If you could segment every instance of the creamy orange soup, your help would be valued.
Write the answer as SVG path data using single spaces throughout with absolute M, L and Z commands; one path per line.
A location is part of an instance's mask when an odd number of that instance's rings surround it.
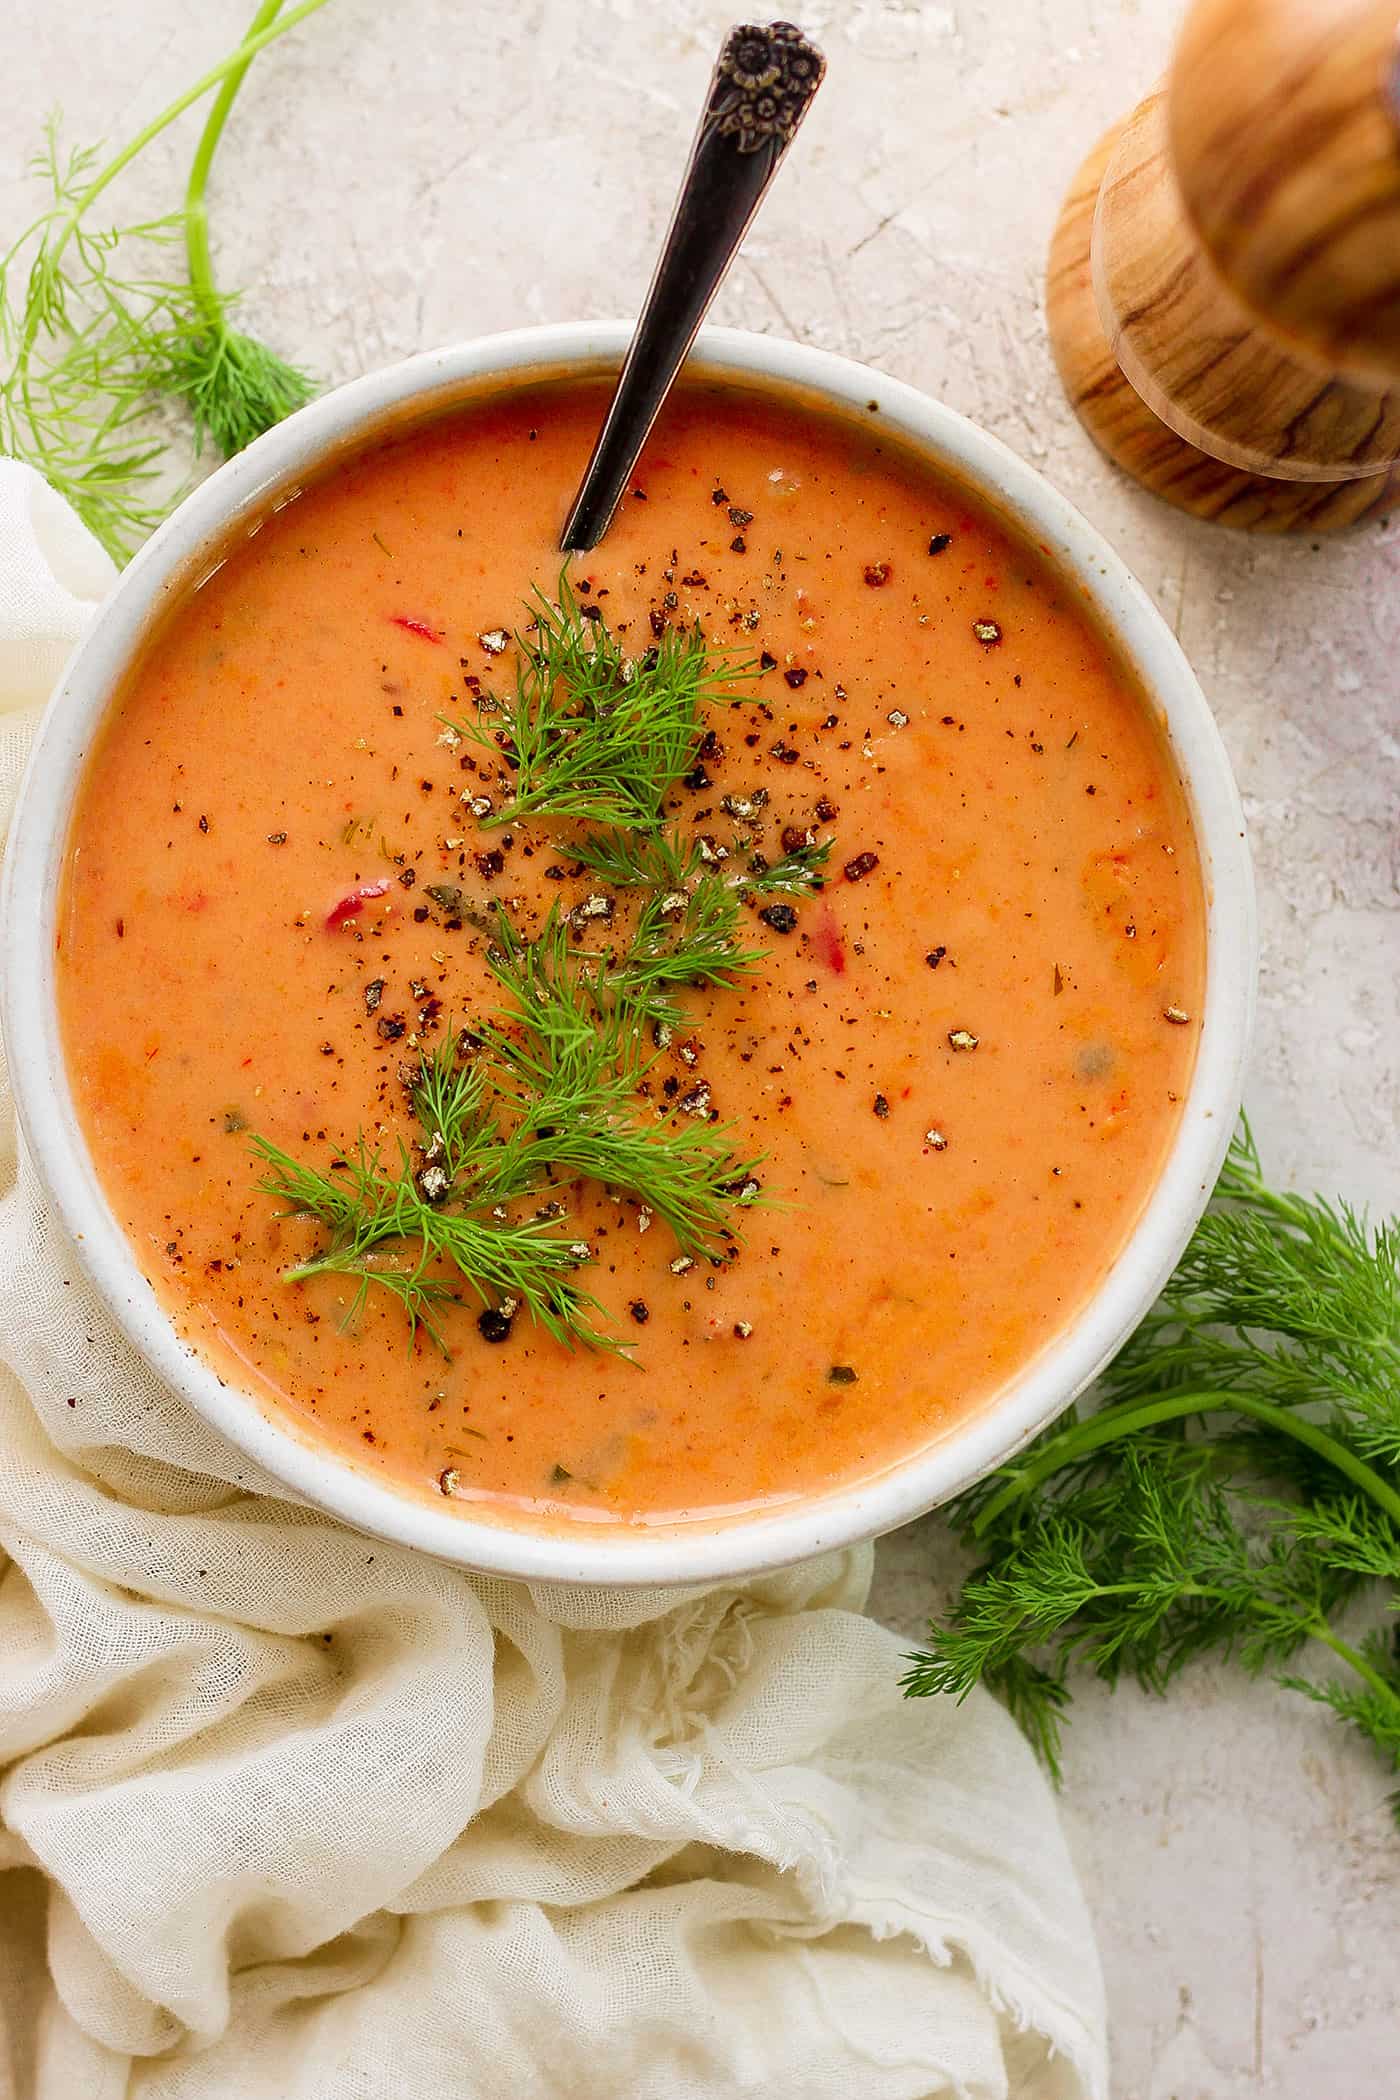
M 880 1469 L 985 1404 L 1068 1323 L 1126 1242 L 1172 1139 L 1194 1058 L 1203 984 L 1204 896 L 1186 805 L 1157 723 L 1072 585 L 1041 552 L 877 433 L 750 394 L 690 387 L 672 399 L 603 547 L 572 564 L 572 586 L 630 652 L 688 621 L 761 666 L 746 699 L 712 711 L 709 737 L 670 799 L 676 822 L 740 872 L 793 838 L 831 839 L 822 888 L 774 926 L 748 896 L 741 931 L 762 965 L 737 986 L 681 993 L 686 1023 L 657 1049 L 636 1108 L 661 1126 L 686 1114 L 732 1126 L 735 1158 L 762 1154 L 760 1203 L 734 1212 L 734 1239 L 686 1267 L 673 1238 L 624 1191 L 562 1184 L 550 1192 L 625 1358 L 557 1342 L 520 1314 L 490 1321 L 467 1286 L 439 1314 L 446 1355 L 376 1289 L 356 1315 L 346 1279 L 281 1280 L 325 1235 L 261 1191 L 252 1132 L 323 1168 L 364 1136 L 391 1155 L 418 1136 L 404 1093 L 421 1054 L 499 1004 L 481 916 L 496 901 L 529 939 L 552 900 L 572 912 L 608 887 L 569 859 L 569 828 L 544 820 L 487 829 L 472 804 L 509 794 L 509 774 L 448 727 L 508 682 L 528 590 L 558 586 L 557 530 L 599 422 L 601 395 L 583 387 L 516 394 L 367 450 L 277 511 L 171 614 L 131 676 L 88 768 L 72 827 L 58 965 L 66 1052 L 79 1112 L 113 1209 L 180 1332 L 277 1415 L 403 1488 L 541 1517 L 633 1520 L 765 1504 Z

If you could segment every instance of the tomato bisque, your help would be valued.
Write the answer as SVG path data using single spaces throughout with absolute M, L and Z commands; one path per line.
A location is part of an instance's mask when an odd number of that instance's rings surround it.
M 270 1412 L 403 1490 L 532 1521 L 651 1521 L 761 1507 L 876 1473 L 984 1406 L 1068 1324 L 1129 1239 L 1175 1135 L 1199 1037 L 1206 933 L 1202 876 L 1184 794 L 1158 721 L 1073 584 L 1039 548 L 877 430 L 751 391 L 685 386 L 670 400 L 603 546 L 561 570 L 556 535 L 602 413 L 595 385 L 519 390 L 364 449 L 275 511 L 165 617 L 118 696 L 83 778 L 69 840 L 57 968 L 66 1058 L 79 1117 L 111 1207 L 183 1337 Z

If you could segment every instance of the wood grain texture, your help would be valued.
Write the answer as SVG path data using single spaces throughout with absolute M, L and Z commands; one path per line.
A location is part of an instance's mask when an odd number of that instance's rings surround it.
M 1098 308 L 1118 360 L 1148 406 L 1182 436 L 1232 466 L 1288 479 L 1339 480 L 1386 468 L 1400 453 L 1400 386 L 1385 387 L 1344 376 L 1301 348 L 1281 331 L 1259 322 L 1221 277 L 1181 206 L 1167 133 L 1167 99 L 1150 95 L 1127 119 L 1101 182 L 1092 242 L 1093 279 Z
M 1187 19 L 1172 69 L 1169 109 L 1170 151 L 1185 208 L 1220 274 L 1246 307 L 1334 369 L 1383 382 L 1400 374 L 1400 9 L 1395 0 L 1200 0 Z
M 1123 371 L 1100 322 L 1090 258 L 1092 234 L 1104 176 L 1117 151 L 1124 127 L 1115 127 L 1083 162 L 1066 198 L 1051 245 L 1045 294 L 1051 343 L 1066 395 L 1092 437 L 1105 453 L 1144 487 L 1192 515 L 1252 531 L 1321 533 L 1347 527 L 1384 514 L 1400 499 L 1400 464 L 1368 476 L 1342 480 L 1281 479 L 1230 465 L 1180 434 L 1154 413 Z
M 1103 449 L 1146 486 L 1193 513 L 1260 530 L 1318 532 L 1380 514 L 1396 502 L 1400 423 L 1400 0 L 1196 0 L 1165 88 L 1147 97 L 1087 159 L 1065 204 L 1052 246 L 1047 302 L 1052 345 L 1072 403 Z

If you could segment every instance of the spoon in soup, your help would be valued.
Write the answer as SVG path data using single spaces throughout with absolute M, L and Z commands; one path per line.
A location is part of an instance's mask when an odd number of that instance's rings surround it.
M 671 221 L 644 305 L 600 432 L 560 539 L 563 552 L 594 548 L 608 529 L 625 485 L 710 304 L 825 74 L 825 58 L 795 25 L 782 21 L 766 26 L 740 25 L 727 33 L 716 62 Z

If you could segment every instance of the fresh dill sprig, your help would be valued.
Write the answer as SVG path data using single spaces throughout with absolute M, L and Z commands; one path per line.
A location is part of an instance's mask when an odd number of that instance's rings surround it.
M 614 965 L 616 978 L 648 999 L 652 1019 L 674 1025 L 681 1013 L 667 994 L 669 986 L 730 986 L 753 970 L 766 951 L 741 946 L 739 936 L 743 902 L 758 894 L 813 895 L 821 886 L 821 873 L 833 842 L 828 839 L 792 850 L 776 862 L 732 876 L 707 861 L 699 841 L 685 841 L 676 830 L 630 831 L 613 827 L 588 834 L 570 846 L 574 857 L 615 889 L 649 889 L 628 950 Z
M 96 148 L 61 150 L 52 121 L 30 168 L 50 193 L 43 208 L 0 257 L 0 450 L 32 463 L 67 500 L 115 560 L 124 561 L 170 507 L 160 496 L 167 439 L 150 412 L 174 397 L 191 407 L 199 440 L 206 434 L 225 452 L 236 449 L 309 398 L 310 382 L 264 346 L 231 328 L 229 302 L 216 288 L 210 261 L 204 203 L 210 166 L 236 92 L 254 56 L 326 3 L 304 0 L 282 15 L 282 0 L 264 0 L 242 42 L 103 163 Z M 167 216 L 118 226 L 97 221 L 94 209 L 116 178 L 187 109 L 215 88 L 219 90 L 196 153 L 183 209 Z M 184 245 L 188 280 L 161 268 L 165 252 Z
M 507 1077 L 503 1092 L 517 1120 L 513 1145 L 532 1177 L 582 1178 L 632 1196 L 669 1227 L 683 1255 L 716 1257 L 732 1237 L 732 1212 L 758 1197 L 757 1161 L 735 1158 L 731 1129 L 681 1105 L 668 1122 L 635 1114 L 639 1088 L 654 1062 L 644 1047 L 655 1002 L 630 981 L 629 966 L 584 956 L 569 947 L 564 921 L 553 911 L 536 941 L 522 943 L 501 913 L 498 940 L 488 958 L 494 974 L 512 999 L 512 1008 L 484 1031 L 484 1044 Z
M 486 1308 L 523 1307 L 535 1322 L 566 1345 L 580 1339 L 607 1350 L 619 1346 L 595 1322 L 602 1308 L 574 1279 L 589 1253 L 554 1230 L 550 1219 L 496 1220 L 478 1210 L 446 1209 L 423 1193 L 423 1172 L 401 1141 L 397 1166 L 391 1167 L 362 1139 L 327 1172 L 304 1164 L 259 1135 L 251 1143 L 268 1170 L 259 1186 L 283 1204 L 285 1215 L 313 1217 L 327 1230 L 328 1243 L 314 1255 L 284 1272 L 284 1282 L 299 1282 L 330 1275 L 352 1279 L 356 1287 L 346 1324 L 356 1321 L 373 1286 L 388 1291 L 403 1306 L 412 1340 L 421 1327 L 444 1354 L 450 1353 L 438 1315 L 447 1304 L 460 1302 L 454 1278 L 464 1281 Z M 497 1179 L 491 1158 L 478 1149 L 478 1172 L 470 1188 L 475 1205 L 496 1207 L 506 1199 L 510 1178 Z
M 570 847 L 573 856 L 616 890 L 649 890 L 626 950 L 611 960 L 613 982 L 638 997 L 646 1019 L 667 1026 L 676 1026 L 683 1016 L 670 993 L 671 987 L 728 987 L 752 971 L 764 951 L 740 946 L 742 891 L 707 863 L 699 841 L 685 841 L 675 829 L 627 830 L 613 827 L 587 834 Z
M 522 1153 L 500 1123 L 488 1068 L 447 1040 L 422 1057 L 409 1101 L 422 1133 L 415 1153 L 401 1138 L 393 1165 L 362 1136 L 325 1170 L 300 1162 L 261 1135 L 250 1142 L 268 1170 L 260 1186 L 283 1203 L 285 1215 L 316 1218 L 329 1236 L 325 1247 L 283 1273 L 287 1283 L 336 1274 L 357 1284 L 346 1323 L 357 1320 L 372 1287 L 386 1290 L 402 1304 L 413 1340 L 421 1326 L 444 1354 L 451 1353 L 437 1314 L 448 1304 L 460 1302 L 455 1280 L 463 1280 L 484 1306 L 512 1314 L 521 1307 L 556 1340 L 613 1349 L 619 1346 L 597 1322 L 603 1308 L 575 1279 L 592 1255 L 586 1245 L 556 1229 L 563 1209 L 520 1219 L 505 1214 L 507 1205 L 538 1188 L 546 1176 L 545 1163 Z
M 587 1181 L 631 1197 L 669 1227 L 683 1256 L 717 1259 L 734 1238 L 733 1214 L 758 1198 L 757 1162 L 735 1158 L 728 1127 L 679 1111 L 662 1121 L 638 1092 L 650 1064 L 643 1046 L 649 1006 L 600 960 L 574 950 L 557 910 L 535 941 L 523 941 L 502 911 L 487 959 L 510 1003 L 460 1045 L 446 1041 L 422 1059 L 409 1096 L 421 1137 L 412 1149 L 401 1139 L 393 1164 L 362 1137 L 324 1170 L 298 1161 L 262 1136 L 251 1141 L 267 1172 L 261 1186 L 291 1214 L 316 1218 L 328 1243 L 283 1275 L 290 1283 L 330 1274 L 355 1280 L 352 1321 L 375 1285 L 400 1300 L 413 1339 L 420 1327 L 446 1352 L 440 1312 L 459 1299 L 455 1278 L 466 1283 L 483 1305 L 510 1318 L 520 1307 L 557 1340 L 622 1352 L 628 1347 L 601 1324 L 603 1308 L 576 1278 L 594 1252 L 566 1230 L 567 1216 L 557 1201 L 521 1220 L 508 1207 L 560 1183 Z
M 740 897 L 756 894 L 812 895 L 822 887 L 825 869 L 834 840 L 830 837 L 793 848 L 771 864 L 757 856 L 742 874 L 730 875 L 707 863 L 699 841 L 685 841 L 676 830 L 632 831 L 613 828 L 593 831 L 569 846 L 574 858 L 616 889 L 646 888 L 673 891 L 704 877 L 721 882 Z
M 1336 1627 L 1336 1612 L 1369 1583 L 1400 1587 L 1400 1220 L 1373 1227 L 1349 1207 L 1270 1191 L 1247 1125 L 1238 1134 L 1212 1204 L 1166 1292 L 1102 1381 L 1103 1406 L 1065 1418 L 953 1508 L 954 1527 L 985 1558 L 903 1680 L 909 1694 L 965 1693 L 980 1681 L 1001 1692 L 1051 1770 L 1059 1775 L 1060 1727 L 1076 1663 L 1111 1685 L 1126 1675 L 1159 1692 L 1199 1653 L 1227 1654 L 1332 1707 L 1400 1774 L 1400 1659 L 1392 1636 L 1349 1641 Z M 1313 1642 L 1346 1667 L 1343 1678 L 1302 1677 L 1287 1665 Z
M 201 331 L 176 338 L 163 390 L 184 397 L 194 417 L 196 450 L 209 438 L 222 457 L 230 457 L 308 402 L 315 392 L 315 380 L 260 341 L 233 326 L 234 301 L 220 291 L 215 280 L 210 249 L 206 195 L 210 169 L 230 111 L 254 54 L 246 47 L 278 17 L 284 0 L 262 0 L 244 40 L 245 56 L 226 75 L 212 105 L 193 160 L 184 203 L 183 226 L 191 300 L 204 324 Z
M 514 776 L 511 799 L 482 821 L 490 825 L 510 823 L 532 814 L 566 818 L 593 825 L 658 830 L 665 796 L 692 764 L 703 736 L 706 708 L 729 700 L 750 672 L 746 666 L 714 657 L 700 628 L 666 629 L 644 654 L 630 658 L 603 619 L 587 618 L 566 574 L 559 577 L 555 604 L 538 591 L 532 603 L 532 630 L 518 635 L 514 692 L 483 696 L 475 719 L 450 724 L 457 732 L 489 750 Z
M 639 662 L 627 661 L 602 619 L 587 619 L 564 576 L 555 606 L 538 597 L 532 642 L 521 636 L 515 700 L 464 730 L 516 768 L 514 801 L 484 821 L 514 821 L 524 810 L 587 825 L 566 849 L 616 891 L 640 893 L 625 914 L 626 934 L 613 940 L 611 898 L 566 913 L 556 901 L 533 939 L 524 937 L 500 903 L 474 920 L 489 936 L 484 956 L 506 1002 L 453 1045 L 424 1059 L 409 1091 L 420 1138 L 390 1166 L 363 1138 L 326 1172 L 300 1164 L 261 1138 L 255 1146 L 269 1171 L 263 1187 L 324 1226 L 329 1242 L 287 1275 L 293 1282 L 329 1273 L 355 1278 L 354 1316 L 376 1283 L 398 1296 L 411 1326 L 446 1347 L 438 1314 L 454 1298 L 453 1271 L 499 1316 L 523 1307 L 556 1338 L 623 1351 L 572 1272 L 594 1257 L 586 1243 L 566 1237 L 557 1198 L 521 1223 L 510 1206 L 563 1184 L 588 1183 L 629 1198 L 671 1230 L 684 1266 L 701 1258 L 717 1264 L 735 1250 L 736 1214 L 764 1198 L 757 1158 L 740 1158 L 702 1075 L 654 1101 L 650 1079 L 668 1029 L 681 1023 L 680 987 L 730 988 L 759 962 L 762 951 L 742 945 L 739 926 L 764 872 L 793 894 L 815 886 L 830 842 L 803 848 L 770 871 L 729 872 L 729 854 L 707 840 L 686 841 L 665 813 L 667 793 L 702 744 L 706 703 L 725 686 L 699 631 L 665 635 Z M 461 912 L 460 893 L 428 884 L 426 895 Z M 583 945 L 596 920 L 605 946 Z
M 823 887 L 824 872 L 833 843 L 830 837 L 792 849 L 775 862 L 751 871 L 745 876 L 742 887 L 757 894 L 812 895 Z
M 662 892 L 676 891 L 703 875 L 705 866 L 699 841 L 686 841 L 673 829 L 633 830 L 608 827 L 589 832 L 570 844 L 569 850 L 575 861 L 587 867 L 615 889 L 651 889 Z
M 705 874 L 688 890 L 653 893 L 644 904 L 628 949 L 615 965 L 615 977 L 644 1007 L 651 1020 L 675 1026 L 682 1017 L 669 993 L 670 987 L 729 987 L 754 970 L 764 951 L 739 945 L 740 896 L 720 877 Z

